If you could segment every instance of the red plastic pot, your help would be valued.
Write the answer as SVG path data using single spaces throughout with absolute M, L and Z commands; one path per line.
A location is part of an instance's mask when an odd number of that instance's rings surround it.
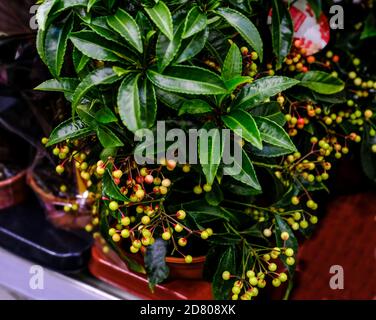
M 111 251 L 105 254 L 98 243 L 92 247 L 92 256 L 89 265 L 90 272 L 96 277 L 106 282 L 122 289 L 132 294 L 139 299 L 154 299 L 169 300 L 173 299 L 190 300 L 207 300 L 212 299 L 211 284 L 202 279 L 202 270 L 204 257 L 198 257 L 193 265 L 184 263 L 184 266 L 174 258 L 169 258 L 170 274 L 170 278 L 164 283 L 156 286 L 154 293 L 149 289 L 147 277 L 145 274 L 138 273 L 131 271 L 115 252 Z M 195 279 L 198 274 L 199 268 L 201 280 Z M 185 279 L 180 278 L 185 276 Z
M 22 171 L 13 177 L 3 181 L 0 181 L 0 209 L 4 209 L 18 204 L 22 202 L 26 199 L 27 193 L 26 183 L 25 181 L 26 171 Z
M 76 212 L 64 212 L 64 205 L 69 204 L 71 199 L 66 199 L 57 197 L 51 193 L 46 191 L 39 186 L 36 180 L 32 171 L 28 171 L 27 176 L 27 182 L 32 189 L 36 194 L 42 203 L 44 207 L 46 214 L 48 220 L 55 226 L 59 228 L 70 229 L 81 229 L 85 227 L 89 222 L 90 224 L 92 218 L 90 210 L 86 208 L 81 208 Z

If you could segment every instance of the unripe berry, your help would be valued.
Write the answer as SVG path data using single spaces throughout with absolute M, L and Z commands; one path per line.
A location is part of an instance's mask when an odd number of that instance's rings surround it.
M 164 195 L 167 194 L 168 190 L 165 186 L 160 186 L 159 189 L 160 194 Z
M 148 175 L 148 171 L 147 168 L 141 168 L 140 173 L 141 176 L 146 177 Z
M 190 166 L 186 164 L 182 166 L 182 169 L 184 173 L 186 173 L 190 172 Z
M 205 240 L 209 237 L 209 235 L 207 231 L 202 231 L 201 233 L 201 237 L 204 241 Z
M 269 271 L 273 272 L 276 271 L 277 267 L 278 266 L 274 263 L 270 263 L 268 266 Z
M 121 239 L 120 235 L 116 233 L 112 236 L 112 240 L 115 242 L 119 242 Z
M 151 220 L 149 216 L 145 215 L 147 216 L 144 216 L 141 218 L 141 222 L 142 224 L 147 225 L 149 224 Z
M 272 235 L 272 231 L 269 229 L 267 228 L 263 230 L 263 233 L 265 237 L 270 237 Z
M 105 173 L 105 168 L 103 167 L 97 167 L 96 169 L 96 173 L 101 176 L 102 175 Z
M 279 287 L 281 285 L 281 281 L 277 278 L 274 278 L 272 281 L 272 285 L 275 287 Z
M 285 251 L 285 255 L 289 257 L 293 256 L 294 254 L 294 250 L 291 248 L 287 248 Z
M 179 246 L 183 247 L 187 245 L 187 239 L 185 238 L 179 238 L 178 241 Z
M 288 278 L 286 273 L 283 272 L 279 274 L 279 279 L 282 283 L 283 282 L 287 281 Z
M 162 233 L 162 239 L 166 241 L 170 240 L 171 236 L 171 233 L 168 231 L 166 231 Z
M 366 119 L 368 119 L 372 117 L 373 116 L 373 112 L 371 110 L 367 109 L 366 111 L 365 109 L 364 115 Z
M 121 236 L 124 238 L 128 238 L 130 235 L 130 233 L 128 229 L 123 229 L 121 232 Z
M 227 281 L 228 280 L 229 280 L 231 275 L 229 271 L 224 271 L 222 274 L 222 279 Z
M 253 51 L 252 53 L 251 51 L 251 59 L 253 60 L 257 60 L 258 59 L 258 55 L 257 52 Z
M 287 257 L 286 260 L 286 264 L 290 266 L 294 265 L 295 263 L 295 259 L 292 257 Z
M 109 208 L 111 211 L 115 211 L 118 210 L 119 206 L 117 202 L 115 201 L 111 201 L 109 204 Z
M 280 236 L 282 240 L 287 241 L 289 239 L 289 235 L 288 232 L 284 231 L 286 232 L 282 232 Z
M 204 184 L 203 186 L 203 190 L 206 192 L 210 192 L 212 190 L 212 186 L 208 184 Z
M 300 201 L 298 197 L 297 196 L 293 196 L 291 199 L 291 203 L 294 205 L 298 205 Z
M 306 220 L 302 220 L 300 223 L 300 227 L 303 229 L 306 229 L 308 226 L 308 222 Z
M 161 179 L 158 177 L 156 177 L 156 179 L 155 177 L 153 181 L 156 186 L 159 186 L 161 183 Z
M 258 284 L 258 279 L 255 277 L 251 277 L 250 279 L 249 277 L 249 281 L 250 285 L 255 286 Z
M 198 185 L 194 187 L 193 192 L 198 195 L 202 193 L 203 191 L 200 185 Z
M 188 262 L 188 264 L 192 262 L 193 259 L 191 255 L 189 255 L 185 256 L 185 259 L 184 259 L 187 264 Z
M 175 231 L 178 232 L 178 233 L 183 231 L 183 226 L 179 224 L 176 224 L 174 228 Z
M 131 222 L 129 217 L 123 217 L 121 220 L 121 224 L 124 226 L 128 226 Z
M 177 164 L 175 160 L 167 160 L 167 164 L 165 165 L 167 165 L 167 169 L 171 171 L 174 170 Z
M 255 277 L 255 272 L 252 270 L 248 270 L 246 274 L 246 275 L 248 278 L 252 278 Z
M 142 200 L 144 198 L 145 194 L 144 190 L 140 189 L 141 190 L 137 190 L 135 194 L 135 196 L 136 196 L 138 200 Z
M 94 227 L 90 224 L 89 224 L 85 226 L 85 231 L 90 233 L 91 231 L 92 233 L 93 228 Z
M 132 245 L 131 247 L 130 245 L 130 252 L 133 253 L 137 253 L 139 250 L 139 248 L 137 248 Z
M 182 220 L 184 220 L 186 217 L 186 212 L 184 210 L 180 210 L 178 211 L 177 211 L 176 215 L 177 219 Z
M 57 165 L 56 170 L 56 171 L 58 174 L 62 174 L 64 171 L 65 170 L 63 166 L 61 165 Z
M 312 216 L 310 218 L 310 222 L 313 224 L 315 224 L 319 221 L 318 220 L 317 216 Z
M 210 237 L 211 236 L 213 235 L 213 230 L 211 228 L 207 228 L 206 231 Z
M 116 170 L 112 172 L 113 177 L 119 179 L 122 177 L 123 173 L 121 170 Z
M 132 244 L 134 247 L 139 249 L 140 247 L 141 249 L 142 244 L 140 240 L 136 239 L 137 240 L 134 240 Z
M 171 180 L 169 179 L 163 179 L 162 182 L 162 186 L 167 187 L 167 188 L 171 186 Z

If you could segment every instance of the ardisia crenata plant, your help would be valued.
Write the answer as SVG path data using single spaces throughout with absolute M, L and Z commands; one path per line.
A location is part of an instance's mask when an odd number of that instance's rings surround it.
M 186 263 L 192 263 L 192 256 L 206 255 L 204 277 L 212 282 L 214 298 L 251 300 L 260 290 L 269 284 L 277 288 L 290 278 L 289 293 L 294 275 L 298 245 L 296 232 L 308 237 L 319 218 L 314 214 L 318 207 L 314 193 L 327 190 L 326 184 L 333 161 L 348 153 L 351 142 L 360 142 L 362 133 L 367 138 L 362 151 L 368 158 L 375 150 L 372 140 L 375 135 L 372 106 L 364 108 L 360 99 L 370 97 L 375 91 L 371 73 L 367 82 L 359 78 L 360 62 L 351 56 L 343 58 L 329 51 L 309 56 L 301 40 L 294 40 L 293 26 L 287 3 L 280 1 L 222 1 L 216 0 L 184 1 L 46 0 L 40 6 L 37 16 L 39 27 L 37 41 L 38 51 L 54 78 L 41 84 L 37 89 L 62 92 L 71 105 L 72 117 L 58 126 L 44 142 L 63 161 L 56 167 L 57 174 L 64 174 L 67 164 L 74 162 L 89 191 L 97 195 L 92 209 L 93 221 L 85 227 L 89 232 L 97 230 L 128 264 L 133 271 L 147 272 L 151 288 L 167 279 L 169 271 L 165 256 L 182 257 Z M 199 147 L 188 152 L 198 154 L 199 164 L 177 162 L 177 154 L 172 152 L 169 157 L 161 157 L 171 144 L 153 151 L 154 164 L 141 164 L 136 161 L 146 143 L 136 139 L 146 129 L 156 130 L 162 120 L 168 129 L 178 128 L 187 134 L 194 129 L 202 129 L 214 133 L 208 138 L 198 131 L 198 145 L 207 144 L 207 149 Z M 232 167 L 223 161 L 224 151 L 240 147 L 240 161 L 236 156 Z M 130 253 L 144 254 L 144 266 L 135 261 Z M 354 70 L 347 75 L 345 70 L 348 59 L 353 60 Z M 226 139 L 219 133 L 224 129 L 229 129 L 231 139 Z M 266 21 L 271 8 L 273 15 L 270 29 Z M 367 167 L 376 168 L 369 160 L 364 160 Z

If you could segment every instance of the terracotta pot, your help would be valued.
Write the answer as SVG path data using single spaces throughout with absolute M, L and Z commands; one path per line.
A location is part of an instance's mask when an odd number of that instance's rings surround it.
M 10 178 L 6 180 L 0 182 L 0 209 L 4 209 L 13 206 L 22 202 L 26 199 L 27 194 L 26 181 L 25 183 L 26 170 L 25 170 Z
M 40 200 L 43 204 L 46 214 L 47 218 L 51 223 L 57 227 L 67 229 L 80 229 L 84 228 L 87 224 L 91 222 L 91 212 L 86 208 L 79 208 L 77 212 L 65 212 L 63 208 L 65 205 L 70 203 L 73 199 L 66 199 L 57 197 L 51 193 L 46 191 L 39 186 L 36 180 L 32 171 L 30 170 L 27 174 L 27 182 L 36 194 Z
M 187 300 L 208 300 L 212 299 L 211 284 L 203 280 L 197 280 L 189 278 L 183 279 L 170 278 L 162 284 L 156 286 L 153 292 L 149 288 L 146 274 L 137 273 L 129 270 L 127 266 L 114 251 L 110 250 L 110 252 L 105 254 L 102 249 L 102 245 L 96 243 L 92 248 L 92 256 L 89 265 L 90 272 L 96 277 L 106 282 L 122 289 L 140 299 Z M 188 267 L 193 265 L 186 265 Z

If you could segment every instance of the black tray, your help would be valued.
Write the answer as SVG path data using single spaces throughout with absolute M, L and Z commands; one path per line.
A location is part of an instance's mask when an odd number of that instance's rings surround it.
M 90 256 L 90 249 L 92 244 L 92 240 L 90 235 L 84 232 L 71 232 L 55 228 L 46 219 L 43 210 L 35 200 L 31 200 L 30 202 L 14 207 L 0 211 L 0 246 L 24 258 L 31 260 L 44 266 L 57 271 L 70 273 L 80 271 L 86 267 Z

